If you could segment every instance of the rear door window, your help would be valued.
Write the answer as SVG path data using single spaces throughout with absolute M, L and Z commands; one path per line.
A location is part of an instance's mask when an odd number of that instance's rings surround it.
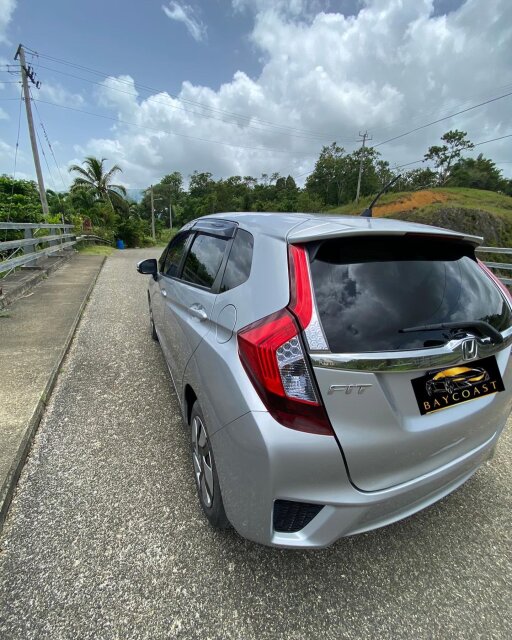
M 181 277 L 184 281 L 207 288 L 212 287 L 221 266 L 229 239 L 199 233 L 195 236 L 185 261 Z
M 327 240 L 323 243 L 311 261 L 311 273 L 319 314 L 331 352 L 352 353 L 417 349 L 440 346 L 457 336 L 457 330 L 415 331 L 401 334 L 402 329 L 444 322 L 484 320 L 501 333 L 512 324 L 510 308 L 503 296 L 475 261 L 473 249 L 469 245 L 442 240 L 406 237 L 396 238 L 382 236 Z
M 238 229 L 230 251 L 229 256 L 224 273 L 220 291 L 224 292 L 234 288 L 246 282 L 249 277 L 251 269 L 253 250 L 253 236 L 248 232 L 242 229 Z

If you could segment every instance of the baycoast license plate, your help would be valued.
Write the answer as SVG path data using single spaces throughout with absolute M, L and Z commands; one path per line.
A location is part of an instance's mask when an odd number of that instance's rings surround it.
M 420 412 L 423 415 L 492 394 L 503 391 L 504 386 L 495 357 L 491 357 L 448 368 L 429 371 L 424 375 L 411 381 Z

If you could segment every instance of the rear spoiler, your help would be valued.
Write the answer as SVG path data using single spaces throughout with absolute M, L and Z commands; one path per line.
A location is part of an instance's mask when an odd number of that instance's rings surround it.
M 464 242 L 471 245 L 475 248 L 483 243 L 483 237 L 464 234 L 450 230 L 413 223 L 405 223 L 391 220 L 354 218 L 355 225 L 345 223 L 344 219 L 338 222 L 330 221 L 321 222 L 317 219 L 311 219 L 293 228 L 288 235 L 287 240 L 289 244 L 298 244 L 315 241 L 353 236 L 367 236 L 371 235 L 386 236 L 401 236 L 426 237 Z

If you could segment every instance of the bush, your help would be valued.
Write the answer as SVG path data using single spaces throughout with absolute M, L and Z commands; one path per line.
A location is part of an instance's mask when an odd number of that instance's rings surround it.
M 118 222 L 115 234 L 116 239 L 122 239 L 127 247 L 132 247 L 150 246 L 153 242 L 147 233 L 147 226 L 145 221 L 136 216 L 132 216 L 122 219 Z

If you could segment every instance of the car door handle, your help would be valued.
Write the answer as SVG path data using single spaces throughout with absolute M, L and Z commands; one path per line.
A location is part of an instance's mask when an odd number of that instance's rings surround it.
M 208 316 L 205 309 L 200 305 L 196 304 L 194 304 L 188 308 L 189 312 L 195 317 L 202 321 L 207 320 Z
M 165 289 L 161 289 L 160 291 L 162 296 L 165 297 L 167 297 L 167 293 Z

